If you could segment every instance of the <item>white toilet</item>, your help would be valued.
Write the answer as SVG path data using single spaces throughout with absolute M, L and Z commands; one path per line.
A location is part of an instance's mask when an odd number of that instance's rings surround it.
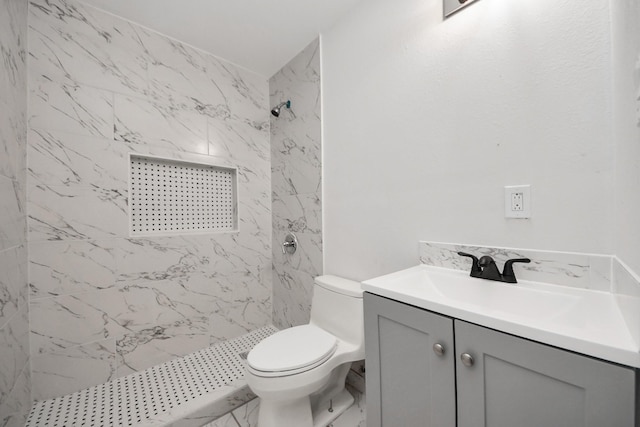
M 246 380 L 253 392 L 260 398 L 258 427 L 325 427 L 334 420 L 352 404 L 354 399 L 345 388 L 345 380 L 352 361 L 364 359 L 364 332 L 362 291 L 360 283 L 334 276 L 325 275 L 315 278 L 310 323 L 280 331 L 260 342 L 248 353 Z

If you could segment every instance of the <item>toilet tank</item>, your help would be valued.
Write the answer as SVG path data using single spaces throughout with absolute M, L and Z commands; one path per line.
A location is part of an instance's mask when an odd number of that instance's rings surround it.
M 363 295 L 360 282 L 329 275 L 316 277 L 314 286 L 310 322 L 343 340 L 352 343 L 358 347 L 363 346 L 364 342 Z

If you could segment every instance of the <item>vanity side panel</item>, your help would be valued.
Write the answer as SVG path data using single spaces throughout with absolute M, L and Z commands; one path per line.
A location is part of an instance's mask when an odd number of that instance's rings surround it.
M 636 376 L 635 383 L 636 381 L 635 403 L 636 410 L 635 419 L 635 427 L 640 427 L 640 369 L 636 369 Z

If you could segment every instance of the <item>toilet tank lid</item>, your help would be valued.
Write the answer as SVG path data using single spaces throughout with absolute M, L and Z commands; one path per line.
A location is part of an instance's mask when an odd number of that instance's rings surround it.
M 328 290 L 352 297 L 363 298 L 363 291 L 360 282 L 355 281 L 331 275 L 324 275 L 322 276 L 318 276 L 315 280 L 316 284 Z

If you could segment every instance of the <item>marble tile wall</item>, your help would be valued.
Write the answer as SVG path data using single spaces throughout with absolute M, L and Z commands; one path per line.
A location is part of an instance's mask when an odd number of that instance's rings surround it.
M 473 245 L 421 241 L 419 245 L 420 262 L 424 264 L 447 268 L 470 271 L 471 263 L 470 258 L 458 256 L 457 251 L 465 252 L 478 256 L 488 255 L 495 259 L 501 270 L 506 259 L 519 258 L 531 258 L 531 264 L 514 264 L 514 269 L 517 278 L 528 280 L 552 283 L 568 286 L 604 291 L 611 291 L 612 256 L 606 255 L 507 248 L 497 248 Z
M 321 137 L 321 109 L 319 40 L 315 40 L 269 80 L 271 107 L 291 99 L 291 109 L 283 109 L 279 118 L 271 117 L 271 164 L 273 220 L 273 320 L 275 325 L 281 328 L 307 323 L 309 319 L 312 293 L 313 278 L 323 272 L 322 237 Z M 283 254 L 281 245 L 288 232 L 293 232 L 297 237 L 299 245 L 295 254 Z
M 30 387 L 29 332 L 27 258 L 26 199 L 27 72 L 26 65 L 27 50 L 27 0 L 0 0 L 0 426 L 23 426 L 31 406 Z
M 42 399 L 68 393 L 127 374 L 204 347 L 217 340 L 231 338 L 271 322 L 271 178 L 270 169 L 268 84 L 266 79 L 176 41 L 73 0 L 32 0 L 29 4 L 29 65 L 28 70 L 30 111 L 28 141 L 28 219 L 33 398 Z M 238 168 L 239 232 L 130 238 L 128 230 L 128 153 L 136 153 L 195 161 L 204 160 Z

